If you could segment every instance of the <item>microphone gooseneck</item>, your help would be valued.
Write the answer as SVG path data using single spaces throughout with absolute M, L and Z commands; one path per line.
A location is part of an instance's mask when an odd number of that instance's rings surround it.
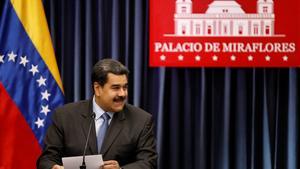
M 93 123 L 96 115 L 95 114 L 94 112 L 91 116 L 91 120 L 89 128 L 87 137 L 84 149 L 83 155 L 82 166 L 81 164 L 80 169 L 86 169 L 85 158 L 85 157 L 87 146 L 89 139 L 92 126 Z

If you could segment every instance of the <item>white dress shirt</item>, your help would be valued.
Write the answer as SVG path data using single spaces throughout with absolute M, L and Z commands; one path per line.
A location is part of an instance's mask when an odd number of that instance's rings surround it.
M 98 138 L 98 136 L 99 130 L 102 125 L 104 121 L 103 118 L 100 118 L 103 113 L 105 113 L 105 111 L 97 104 L 95 100 L 95 95 L 93 98 L 93 112 L 94 112 L 96 116 L 95 117 L 95 124 L 96 134 Z M 110 123 L 113 117 L 114 113 L 110 112 L 107 112 L 107 113 L 110 117 L 109 121 L 108 122 L 109 126 L 110 124 Z

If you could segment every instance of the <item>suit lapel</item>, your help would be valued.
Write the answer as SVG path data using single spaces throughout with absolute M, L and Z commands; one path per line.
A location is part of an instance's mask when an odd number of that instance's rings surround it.
M 97 137 L 96 139 L 95 125 L 94 121 L 91 116 L 92 116 L 93 111 L 92 110 L 92 101 L 89 102 L 88 110 L 84 112 L 82 112 L 82 121 L 83 119 L 82 128 L 85 136 L 85 140 L 87 140 L 88 133 L 90 125 L 91 122 L 92 124 L 92 126 L 89 140 L 88 144 L 87 149 L 89 149 L 92 154 L 97 154 L 97 141 L 96 143 Z
M 108 129 L 106 135 L 104 139 L 103 145 L 101 149 L 101 154 L 105 155 L 113 143 L 117 138 L 123 127 L 123 124 L 125 117 L 124 111 L 123 111 L 116 113 L 114 116 Z

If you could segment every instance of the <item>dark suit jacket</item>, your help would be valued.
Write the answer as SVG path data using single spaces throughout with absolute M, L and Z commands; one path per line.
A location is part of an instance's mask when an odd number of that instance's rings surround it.
M 124 107 L 123 111 L 115 113 L 107 131 L 101 151 L 104 160 L 117 160 L 122 168 L 127 169 L 154 169 L 157 165 L 157 160 L 156 145 L 153 130 L 153 124 L 151 115 L 143 110 L 126 103 Z M 42 154 L 37 161 L 37 169 L 50 169 L 55 164 L 62 165 L 61 157 L 78 156 L 83 154 L 85 144 L 87 137 L 89 126 L 92 119 L 92 100 L 86 101 L 71 103 L 57 109 L 53 115 L 53 123 L 48 130 L 44 141 L 45 147 Z M 98 154 L 97 149 L 97 141 L 95 129 L 95 124 L 93 121 L 91 133 L 86 152 L 87 155 Z

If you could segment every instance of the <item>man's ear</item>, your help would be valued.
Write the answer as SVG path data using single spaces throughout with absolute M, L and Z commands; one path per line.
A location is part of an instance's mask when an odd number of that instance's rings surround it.
M 101 85 L 97 82 L 94 82 L 93 85 L 94 93 L 96 96 L 100 96 L 102 89 Z

